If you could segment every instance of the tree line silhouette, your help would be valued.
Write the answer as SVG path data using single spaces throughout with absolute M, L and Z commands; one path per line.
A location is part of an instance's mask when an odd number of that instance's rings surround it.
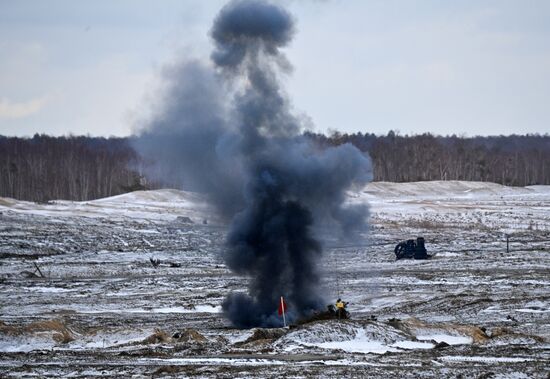
M 45 135 L 36 135 L 32 138 L 0 137 L 0 196 L 40 202 L 56 199 L 79 200 L 87 200 L 120 194 L 134 189 L 139 182 L 139 176 L 133 167 L 140 160 L 125 138 L 97 138 L 79 136 L 61 137 L 53 137 Z
M 337 145 L 350 142 L 362 151 L 368 152 L 373 161 L 375 181 L 405 182 L 435 180 L 458 180 L 492 182 L 510 186 L 523 186 L 541 184 L 550 184 L 550 135 L 519 135 L 482 137 L 436 136 L 429 133 L 411 136 L 403 135 L 390 131 L 386 136 L 378 136 L 371 134 L 346 134 L 334 133 L 328 137 L 321 134 L 309 134 L 323 145 Z
M 493 182 L 513 186 L 550 184 L 550 135 L 520 135 L 479 137 L 435 136 L 429 133 L 409 136 L 390 131 L 387 135 L 334 133 L 328 136 L 322 134 L 306 133 L 307 137 L 313 139 L 321 148 L 349 143 L 372 156 L 374 181 L 404 182 L 434 180 L 460 180 Z M 8 137 L 0 136 L 0 196 L 40 202 L 57 199 L 78 200 L 88 200 L 110 196 L 140 189 L 152 189 L 172 185 L 173 181 L 168 178 L 164 181 L 152 180 L 144 176 L 145 168 L 150 162 L 144 162 L 132 147 L 132 140 L 138 137 L 118 138 L 86 137 L 82 136 L 54 137 L 38 134 L 31 138 Z

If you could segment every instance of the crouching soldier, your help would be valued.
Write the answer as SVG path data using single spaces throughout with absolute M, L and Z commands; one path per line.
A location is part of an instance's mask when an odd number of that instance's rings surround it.
M 347 302 L 343 302 L 339 297 L 336 302 L 336 309 L 337 315 L 339 319 L 343 319 L 347 318 L 347 313 L 346 308 L 348 303 Z

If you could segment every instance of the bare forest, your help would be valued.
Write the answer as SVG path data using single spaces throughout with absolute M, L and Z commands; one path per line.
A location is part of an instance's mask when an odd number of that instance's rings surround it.
M 390 131 L 386 136 L 378 136 L 371 134 L 345 134 L 335 133 L 329 136 L 307 133 L 307 137 L 314 139 L 321 146 L 326 146 L 350 143 L 369 154 L 373 162 L 375 181 L 403 182 L 437 180 L 459 180 L 493 182 L 513 186 L 550 184 L 550 135 L 519 135 L 469 138 L 454 136 L 441 137 L 428 134 L 406 136 Z M 169 177 L 165 183 L 150 180 L 143 175 L 145 164 L 132 147 L 132 138 L 103 138 L 78 136 L 56 137 L 36 134 L 33 138 L 0 137 L 0 196 L 39 202 L 58 199 L 77 200 L 88 200 L 110 196 L 140 189 L 148 189 L 171 186 Z
M 137 161 L 136 155 L 129 145 L 127 139 L 120 138 L 64 137 L 52 137 L 44 135 L 36 135 L 32 138 L 0 137 L 0 196 L 39 202 L 46 202 L 53 199 L 86 200 L 110 196 L 138 189 L 139 177 L 134 168 Z

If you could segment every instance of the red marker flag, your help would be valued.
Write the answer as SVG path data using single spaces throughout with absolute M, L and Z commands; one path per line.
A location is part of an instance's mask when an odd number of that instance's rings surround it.
M 278 315 L 281 316 L 287 311 L 287 305 L 282 296 L 281 295 L 280 302 L 278 310 Z

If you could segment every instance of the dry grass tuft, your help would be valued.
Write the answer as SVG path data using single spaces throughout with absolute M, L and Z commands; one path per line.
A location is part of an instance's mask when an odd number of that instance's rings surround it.
M 172 338 L 165 332 L 159 329 L 156 329 L 154 333 L 139 343 L 140 344 L 151 344 L 168 343 L 172 342 Z
M 52 333 L 52 337 L 54 341 L 65 344 L 74 340 L 73 332 L 60 320 L 48 320 L 44 321 L 38 321 L 27 325 L 21 326 L 7 325 L 0 321 L 0 332 L 9 335 L 19 336 L 27 334 L 35 334 Z
M 173 338 L 176 338 L 178 342 L 201 343 L 208 342 L 207 338 L 197 331 L 195 329 L 187 328 L 182 331 L 175 334 Z

